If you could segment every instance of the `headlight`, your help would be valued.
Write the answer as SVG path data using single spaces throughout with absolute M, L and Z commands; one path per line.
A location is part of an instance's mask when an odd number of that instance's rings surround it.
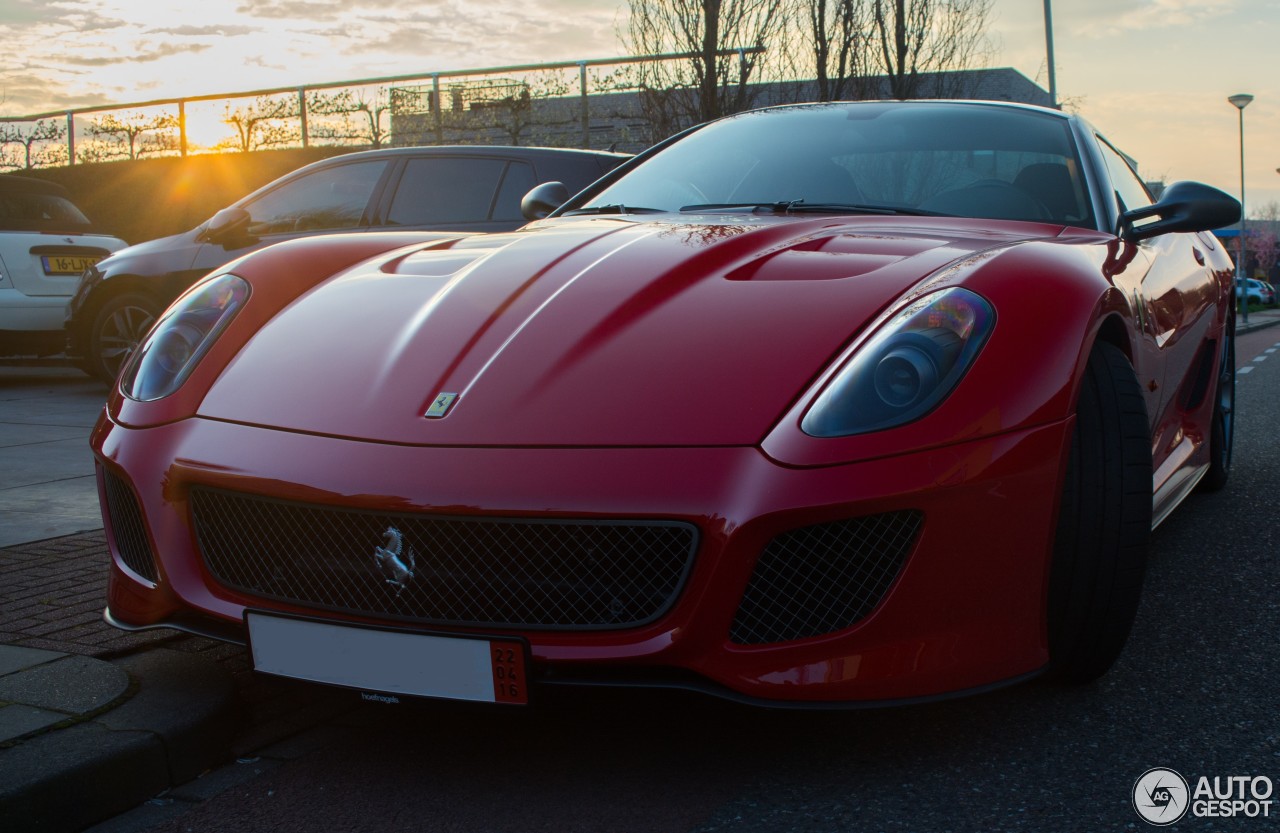
M 143 401 L 153 401 L 169 395 L 178 389 L 249 297 L 250 291 L 248 283 L 237 276 L 225 274 L 190 288 L 159 320 L 133 358 L 121 381 L 122 391 L 131 398 Z
M 994 326 L 995 313 L 987 301 L 969 290 L 953 288 L 920 298 L 897 315 L 849 359 L 815 401 L 801 422 L 804 432 L 814 437 L 838 437 L 886 429 L 918 419 L 940 404 L 955 387 L 977 355 Z

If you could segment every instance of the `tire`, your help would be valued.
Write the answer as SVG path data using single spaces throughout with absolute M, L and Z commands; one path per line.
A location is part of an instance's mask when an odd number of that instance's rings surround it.
M 1088 683 L 1104 674 L 1118 657 L 1128 636 L 1141 594 L 1152 515 L 1152 464 L 1149 427 L 1142 390 L 1125 355 L 1113 345 L 1099 342 L 1091 353 L 1077 404 L 1075 426 L 1064 484 L 1050 575 L 1048 611 L 1049 674 L 1063 683 Z
M 1212 492 L 1221 490 L 1226 484 L 1230 473 L 1234 437 L 1235 377 L 1235 312 L 1232 308 L 1228 313 L 1223 339 L 1224 343 L 1214 395 L 1214 407 L 1210 435 L 1210 454 L 1209 469 L 1199 485 L 1203 490 Z
M 127 293 L 109 299 L 104 303 L 93 320 L 86 351 L 88 370 L 92 375 L 109 384 L 114 382 L 125 362 L 142 339 L 149 331 L 158 314 L 158 304 L 147 296 L 135 293 Z

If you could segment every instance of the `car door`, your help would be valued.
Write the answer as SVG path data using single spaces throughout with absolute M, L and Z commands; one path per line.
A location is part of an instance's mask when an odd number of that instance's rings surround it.
M 1184 464 L 1202 438 L 1188 437 L 1179 398 L 1183 386 L 1193 382 L 1186 375 L 1198 367 L 1197 353 L 1203 346 L 1214 323 L 1218 291 L 1216 282 L 1206 262 L 1203 241 L 1195 234 L 1167 233 L 1140 242 L 1133 266 L 1145 268 L 1138 291 L 1143 337 L 1140 379 L 1144 386 L 1152 429 L 1152 447 L 1157 489 Z M 1121 212 L 1150 205 L 1153 201 L 1142 180 L 1137 176 L 1122 155 L 1099 135 L 1098 146 L 1109 172 Z
M 425 155 L 408 158 L 398 170 L 395 187 L 388 192 L 376 223 L 386 229 L 492 232 L 513 230 L 526 222 L 519 210 L 520 199 L 536 184 L 535 172 L 527 162 L 491 156 Z
M 392 163 L 389 157 L 336 163 L 284 181 L 278 186 L 240 205 L 249 215 L 249 220 L 237 233 L 215 243 L 205 243 L 198 252 L 192 268 L 196 273 L 207 272 L 236 257 L 269 245 L 298 237 L 369 230 L 371 206 L 382 193 Z

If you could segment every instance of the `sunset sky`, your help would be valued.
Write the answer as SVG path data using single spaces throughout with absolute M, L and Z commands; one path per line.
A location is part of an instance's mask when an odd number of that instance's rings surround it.
M 15 116 L 70 108 L 362 78 L 524 63 L 611 57 L 625 53 L 616 33 L 625 23 L 626 0 L 146 0 L 0 0 L 0 34 L 6 47 L 0 70 L 0 115 Z M 1053 8 L 1059 95 L 1140 162 L 1147 179 L 1198 179 L 1239 194 L 1239 116 L 1226 97 L 1241 91 L 1257 97 L 1244 113 L 1247 199 L 1250 211 L 1280 197 L 1280 0 L 1057 0 Z M 991 25 L 992 66 L 1012 66 L 1047 87 L 1042 0 L 995 0 Z

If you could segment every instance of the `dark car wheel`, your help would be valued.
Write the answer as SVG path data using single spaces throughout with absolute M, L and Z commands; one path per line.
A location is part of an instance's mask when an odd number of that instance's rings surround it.
M 1050 578 L 1048 620 L 1050 674 L 1063 682 L 1084 683 L 1103 675 L 1117 658 L 1127 638 L 1140 597 L 1152 514 L 1152 464 L 1147 416 L 1141 389 L 1126 356 L 1112 344 L 1098 343 L 1091 354 L 1077 404 L 1076 421 L 1064 486 Z
M 1233 308 L 1228 314 L 1224 337 L 1224 347 L 1218 373 L 1210 438 L 1210 466 L 1200 486 L 1207 491 L 1217 491 L 1224 487 L 1228 479 L 1231 465 L 1234 433 L 1235 383 L 1235 313 Z
M 90 373 L 109 384 L 114 381 L 125 361 L 150 329 L 158 314 L 156 302 L 144 295 L 130 293 L 109 299 L 98 312 L 94 320 L 88 343 L 87 356 Z

